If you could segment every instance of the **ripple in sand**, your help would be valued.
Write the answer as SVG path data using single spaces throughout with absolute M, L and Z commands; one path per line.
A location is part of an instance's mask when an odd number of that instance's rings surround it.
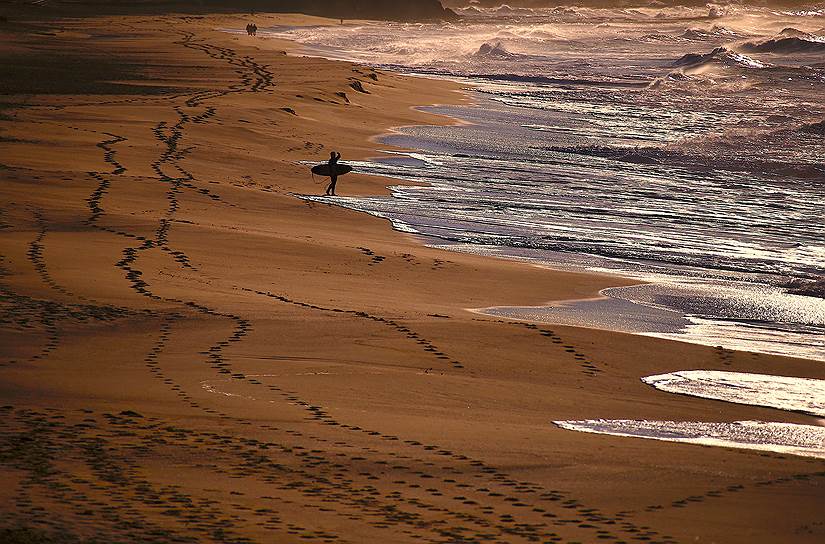
M 691 370 L 651 376 L 642 378 L 643 382 L 663 391 L 735 403 L 769 407 L 806 413 L 817 416 L 825 416 L 825 380 L 746 373 L 700 370 Z
M 630 420 L 597 420 L 555 421 L 553 423 L 564 429 L 593 433 L 705 445 L 741 448 L 776 452 L 825 459 L 825 428 L 821 427 L 783 423 L 748 421 L 739 421 L 731 423 L 718 423 Z

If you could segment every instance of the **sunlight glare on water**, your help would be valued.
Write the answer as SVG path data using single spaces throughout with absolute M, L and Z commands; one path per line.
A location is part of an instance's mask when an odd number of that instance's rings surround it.
M 747 421 L 739 421 L 731 423 L 713 423 L 666 421 L 628 420 L 598 420 L 557 421 L 553 422 L 561 428 L 583 432 L 704 445 L 771 451 L 824 459 L 825 455 L 825 427 L 782 423 Z
M 386 159 L 352 163 L 359 172 L 417 181 L 425 186 L 395 186 L 392 197 L 324 199 L 389 219 L 398 229 L 422 234 L 435 244 L 562 267 L 574 263 L 582 268 L 638 278 L 655 285 L 605 290 L 604 295 L 679 315 L 676 321 L 640 329 L 637 323 L 617 323 L 613 328 L 710 344 L 825 360 L 825 287 L 815 287 L 825 276 L 825 164 L 825 63 L 825 20 L 819 12 L 781 12 L 764 8 L 728 6 L 724 8 L 468 10 L 460 22 L 424 24 L 379 23 L 266 29 L 262 34 L 296 40 L 317 54 L 463 82 L 473 93 L 476 105 L 426 108 L 468 121 L 469 125 L 404 127 L 382 141 L 416 151 L 405 156 L 394 153 Z M 543 313 L 531 307 L 529 316 L 560 317 L 559 308 Z M 801 287 L 806 296 L 789 291 L 787 286 Z

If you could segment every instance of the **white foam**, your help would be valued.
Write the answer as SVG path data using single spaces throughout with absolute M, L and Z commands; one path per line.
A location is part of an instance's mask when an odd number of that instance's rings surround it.
M 769 407 L 792 411 L 804 412 L 812 415 L 825 417 L 825 380 L 746 373 L 702 370 L 690 370 L 651 376 L 642 378 L 643 382 L 663 391 L 735 403 Z
M 637 420 L 609 420 L 598 419 L 575 421 L 553 421 L 561 428 L 583 432 L 713 446 L 740 448 L 776 452 L 825 459 L 825 428 L 816 426 L 756 421 L 738 421 L 731 423 L 717 423 Z

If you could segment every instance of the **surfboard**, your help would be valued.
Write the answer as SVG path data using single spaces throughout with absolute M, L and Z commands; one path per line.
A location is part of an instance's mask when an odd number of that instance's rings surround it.
M 314 174 L 322 176 L 330 176 L 330 169 L 328 163 L 323 163 L 312 167 L 311 172 Z M 348 165 L 344 164 L 336 164 L 336 175 L 343 175 L 352 171 L 352 167 Z

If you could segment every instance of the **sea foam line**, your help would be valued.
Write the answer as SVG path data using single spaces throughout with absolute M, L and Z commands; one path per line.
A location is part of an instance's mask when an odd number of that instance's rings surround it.
M 553 421 L 558 426 L 565 429 L 583 432 L 712 446 L 717 446 L 769 451 L 825 459 L 825 428 L 815 426 L 784 423 L 752 421 L 738 421 L 731 423 L 716 423 L 636 420 L 610 420 L 597 419 L 574 421 Z
M 663 391 L 734 403 L 768 407 L 825 417 L 825 380 L 748 373 L 702 370 L 688 370 L 644 377 L 643 382 Z

